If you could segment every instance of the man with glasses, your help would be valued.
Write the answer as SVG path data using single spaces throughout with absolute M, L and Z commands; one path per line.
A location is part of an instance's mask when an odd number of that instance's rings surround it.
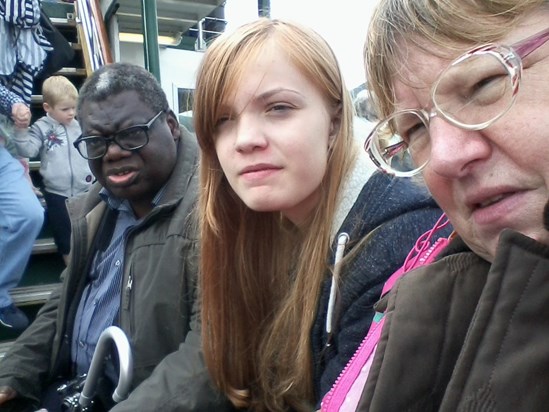
M 191 320 L 196 312 L 197 252 L 196 218 L 192 213 L 197 194 L 197 146 L 194 136 L 180 127 L 159 84 L 149 72 L 137 66 L 117 63 L 100 68 L 89 77 L 80 91 L 78 115 L 83 134 L 73 143 L 81 155 L 87 159 L 97 182 L 86 195 L 70 201 L 68 207 L 73 229 L 70 262 L 63 276 L 63 287 L 53 294 L 25 335 L 18 339 L 0 364 L 0 408 L 7 407 L 14 411 L 33 410 L 40 406 L 51 411 L 59 410 L 61 397 L 55 391 L 61 384 L 87 373 L 100 333 L 111 325 L 119 325 L 129 338 L 133 359 L 133 381 L 129 398 L 114 406 L 113 411 L 194 410 L 220 410 L 220 399 L 212 390 L 199 354 L 200 335 L 191 330 Z M 101 410 L 111 410 L 109 399 L 118 377 L 116 360 L 108 357 L 96 402 Z M 177 350 L 187 338 L 186 349 Z

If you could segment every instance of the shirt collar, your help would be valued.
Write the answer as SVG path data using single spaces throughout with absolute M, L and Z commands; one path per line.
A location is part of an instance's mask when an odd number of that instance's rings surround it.
M 122 211 L 130 211 L 133 215 L 133 211 L 129 202 L 127 199 L 123 199 L 115 196 L 107 189 L 103 186 L 100 190 L 99 195 L 104 202 L 112 209 Z M 166 188 L 165 184 L 157 193 L 153 199 L 152 202 L 153 207 L 157 207 L 161 202 L 163 198 Z

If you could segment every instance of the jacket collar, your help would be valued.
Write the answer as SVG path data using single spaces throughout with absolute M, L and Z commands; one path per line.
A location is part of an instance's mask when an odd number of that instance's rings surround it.
M 330 241 L 333 242 L 345 219 L 356 202 L 365 184 L 375 171 L 375 166 L 364 153 L 357 150 L 356 159 L 347 177 L 343 183 L 341 188 L 337 207 L 332 224 Z

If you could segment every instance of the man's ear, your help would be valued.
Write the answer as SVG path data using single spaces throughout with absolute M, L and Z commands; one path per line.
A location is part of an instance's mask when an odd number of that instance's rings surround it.
M 179 140 L 181 132 L 180 130 L 179 123 L 176 116 L 174 112 L 170 109 L 171 110 L 168 110 L 166 115 L 167 117 L 167 123 L 173 136 L 175 141 Z

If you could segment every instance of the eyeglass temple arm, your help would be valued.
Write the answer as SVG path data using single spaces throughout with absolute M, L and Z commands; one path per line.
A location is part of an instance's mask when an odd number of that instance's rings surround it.
M 534 35 L 528 38 L 521 41 L 513 46 L 518 55 L 522 58 L 524 58 L 540 47 L 549 40 L 549 28 L 539 33 Z

